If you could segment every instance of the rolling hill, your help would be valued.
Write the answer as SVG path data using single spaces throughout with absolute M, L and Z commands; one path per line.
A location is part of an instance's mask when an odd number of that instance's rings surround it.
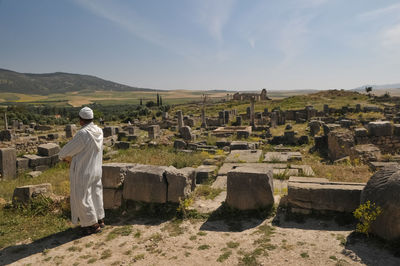
M 140 88 L 132 87 L 109 81 L 93 76 L 88 75 L 74 74 L 59 72 L 44 74 L 40 74 L 20 73 L 4 69 L 0 69 L 0 92 L 6 92 L 28 94 L 45 95 L 57 93 L 77 92 L 86 91 L 156 91 L 152 89 Z

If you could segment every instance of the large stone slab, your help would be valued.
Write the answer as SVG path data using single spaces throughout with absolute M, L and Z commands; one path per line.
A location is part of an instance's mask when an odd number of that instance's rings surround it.
M 377 122 L 372 122 L 368 123 L 368 132 L 370 136 L 391 136 L 393 133 L 393 125 L 388 121 L 375 121 Z
M 353 212 L 359 205 L 361 192 L 366 184 L 360 183 L 351 183 L 327 182 L 324 180 L 317 180 L 309 177 L 309 182 L 288 182 L 288 203 L 291 207 L 305 209 L 323 211 Z M 315 180 L 315 182 L 311 181 Z
M 48 143 L 46 144 L 42 144 L 37 147 L 38 151 L 38 155 L 43 156 L 51 156 L 55 155 L 59 153 L 60 149 L 59 145 L 58 145 L 54 143 Z
M 150 203 L 163 203 L 167 202 L 167 183 L 166 178 L 164 174 L 167 167 L 165 166 L 138 165 L 128 170 L 125 179 L 123 189 L 123 199 L 129 200 L 140 201 Z
M 259 169 L 263 171 L 267 171 L 271 168 L 272 170 L 272 168 L 269 164 L 257 163 L 224 163 L 220 168 L 217 175 L 220 176 L 227 176 L 228 172 L 239 167 L 244 167 L 244 166 L 256 169 Z M 286 166 L 286 164 L 284 168 L 288 167 Z
M 230 149 L 231 151 L 236 150 L 248 150 L 250 148 L 248 142 L 244 141 L 232 141 L 230 145 Z
M 188 167 L 180 169 L 176 169 L 175 167 L 171 166 L 165 170 L 165 175 L 167 180 L 168 186 L 168 193 L 167 197 L 169 202 L 174 202 L 178 203 L 182 200 L 188 197 L 190 193 L 194 190 L 195 186 L 195 178 L 196 172 L 194 168 Z
M 1 149 L 0 150 L 0 173 L 2 178 L 6 179 L 11 178 L 15 178 L 17 173 L 16 166 L 16 150 L 13 148 L 3 148 Z
M 33 198 L 39 195 L 40 194 L 44 196 L 49 196 L 52 190 L 52 187 L 50 183 L 46 183 L 42 184 L 34 185 L 29 185 L 15 188 L 13 195 L 12 202 L 13 200 L 13 204 L 18 203 L 27 203 Z
M 268 152 L 264 155 L 264 159 L 263 162 L 276 163 L 292 161 L 296 161 L 296 160 L 300 161 L 302 160 L 302 156 L 300 152 Z
M 259 162 L 260 159 L 262 155 L 262 151 L 260 150 L 232 150 L 231 152 L 226 159 L 225 162 L 240 163 L 252 163 Z
M 17 171 L 19 172 L 23 172 L 27 170 L 28 170 L 29 166 L 29 159 L 25 158 L 18 158 L 16 159 L 17 165 Z
M 230 206 L 242 210 L 250 210 L 269 206 L 274 203 L 273 190 L 274 192 L 273 183 L 272 168 L 264 169 L 259 169 L 245 166 L 243 167 L 239 167 L 228 172 L 227 183 L 227 192 L 226 203 Z
M 386 167 L 395 166 L 399 166 L 399 163 L 397 162 L 368 162 L 369 167 L 370 165 L 371 170 L 376 171 L 380 170 Z
M 128 169 L 132 168 L 138 164 L 128 163 L 106 163 L 108 164 L 103 164 L 102 169 L 102 182 L 103 188 L 111 188 L 115 189 L 120 187 L 123 183 Z
M 103 199 L 104 209 L 116 209 L 122 206 L 122 190 L 118 189 L 107 188 L 103 188 Z

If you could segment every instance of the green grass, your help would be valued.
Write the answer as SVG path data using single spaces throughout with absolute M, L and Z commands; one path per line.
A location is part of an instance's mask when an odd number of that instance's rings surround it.
M 227 251 L 222 254 L 218 257 L 217 262 L 222 262 L 228 259 L 232 253 L 232 251 L 228 250 L 230 251 Z
M 164 231 L 168 232 L 169 236 L 174 237 L 179 235 L 184 234 L 184 229 L 181 227 L 180 226 L 182 222 L 182 220 L 173 220 L 173 221 L 166 223 L 162 229 L 161 227 L 161 231 L 165 232 Z
M 51 183 L 53 192 L 58 195 L 62 195 L 66 196 L 69 195 L 69 173 L 68 164 L 61 162 L 54 167 L 45 171 L 39 176 L 35 178 L 28 177 L 24 174 L 20 174 L 16 179 L 9 179 L 1 181 L 0 190 L 0 197 L 11 201 L 14 189 L 21 186 L 38 184 L 47 183 Z
M 11 207 L 0 208 L 0 248 L 2 248 L 13 245 L 16 243 L 29 238 L 34 241 L 50 235 L 64 231 L 72 227 L 72 225 L 69 220 L 69 207 L 65 202 L 57 203 L 47 200 L 43 200 L 39 197 L 27 206 Z
M 109 241 L 114 239 L 118 237 L 119 236 L 129 236 L 132 232 L 132 226 L 128 225 L 126 225 L 124 226 L 115 228 L 110 232 L 109 233 L 106 238 L 106 241 Z
M 303 258 L 309 258 L 309 254 L 306 252 L 304 252 L 299 255 Z
M 212 188 L 211 186 L 207 185 L 201 185 L 196 187 L 195 194 L 196 197 L 202 197 L 206 199 L 211 200 L 215 199 L 223 190 L 224 189 L 216 188 Z
M 113 252 L 109 249 L 107 249 L 103 251 L 100 258 L 102 260 L 106 259 L 110 257 L 111 257 L 112 253 Z
M 204 245 L 200 245 L 198 248 L 198 250 L 203 250 L 210 249 L 210 245 L 206 244 L 202 244 Z
M 237 248 L 240 244 L 241 243 L 231 241 L 227 243 L 227 247 L 230 248 L 235 249 L 233 248 Z
M 177 168 L 192 167 L 196 167 L 202 164 L 204 159 L 208 158 L 208 155 L 198 152 L 193 153 L 189 155 L 186 153 L 181 152 L 177 152 L 171 147 L 151 147 L 151 148 L 130 150 L 119 150 L 118 155 L 114 156 L 111 160 L 111 162 L 136 163 L 154 165 L 162 165 L 169 166 L 171 165 Z

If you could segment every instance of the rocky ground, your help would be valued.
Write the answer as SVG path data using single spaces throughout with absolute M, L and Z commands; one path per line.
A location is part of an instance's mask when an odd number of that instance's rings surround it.
M 378 241 L 356 236 L 353 232 L 354 226 L 338 226 L 333 220 L 319 220 L 311 218 L 301 221 L 288 220 L 282 211 L 275 216 L 267 219 L 236 219 L 232 218 L 219 220 L 205 219 L 193 219 L 181 221 L 171 220 L 129 218 L 128 213 L 117 222 L 107 225 L 101 233 L 84 237 L 79 236 L 79 228 L 71 229 L 35 242 L 26 241 L 0 251 L 0 265 L 84 265 L 88 264 L 99 265 L 211 265 L 284 265 L 400 265 L 400 258 L 396 257 Z M 212 201 L 203 200 L 193 204 L 200 209 L 205 206 L 216 207 L 226 192 L 223 192 Z

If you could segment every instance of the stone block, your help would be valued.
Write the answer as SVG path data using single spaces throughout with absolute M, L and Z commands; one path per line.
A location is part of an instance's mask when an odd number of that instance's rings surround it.
M 116 143 L 114 144 L 117 149 L 129 149 L 130 147 L 130 142 L 120 141 L 116 141 L 118 142 L 114 142 Z
M 39 195 L 47 196 L 51 195 L 52 187 L 50 183 L 45 183 L 43 184 L 33 185 L 29 185 L 15 188 L 13 195 L 12 202 L 13 200 L 13 204 L 20 203 L 27 203 L 33 198 L 38 196 Z
M 29 167 L 33 169 L 38 166 L 42 165 L 46 165 L 50 166 L 52 162 L 52 158 L 51 157 L 47 157 L 36 155 L 24 155 L 23 158 L 25 158 L 29 159 Z
M 262 151 L 260 150 L 232 150 L 230 154 L 228 156 L 225 161 L 228 162 L 237 163 L 235 162 L 240 162 L 245 163 L 243 162 L 252 163 L 259 162 L 260 159 L 262 155 Z
M 226 203 L 230 206 L 242 210 L 248 210 L 271 206 L 274 204 L 273 187 L 273 179 L 272 168 L 262 169 L 253 168 L 244 166 L 245 167 L 238 167 L 235 169 L 228 172 L 227 183 L 227 192 Z
M 29 168 L 29 159 L 25 158 L 18 158 L 16 159 L 17 167 L 17 171 L 19 172 L 23 172 Z
M 368 123 L 368 132 L 370 136 L 391 136 L 393 132 L 393 127 L 390 121 L 376 121 L 376 122 L 372 122 Z
M 167 202 L 167 183 L 166 178 L 164 174 L 167 167 L 165 166 L 137 165 L 127 171 L 127 174 L 124 182 L 123 191 L 123 198 L 126 200 L 131 200 L 144 202 L 151 203 L 163 203 Z
M 42 144 L 37 147 L 38 151 L 38 155 L 43 156 L 51 156 L 55 155 L 59 153 L 60 149 L 59 145 L 58 145 L 54 143 L 48 143 L 46 144 Z
M 175 167 L 171 166 L 165 170 L 165 174 L 168 185 L 168 193 L 167 197 L 169 202 L 179 203 L 179 201 L 184 199 L 188 197 L 190 193 L 194 190 L 195 184 L 196 172 L 194 168 L 188 167 L 180 169 L 176 169 Z
M 112 136 L 116 134 L 116 130 L 115 127 L 104 127 L 103 130 L 103 137 L 108 137 Z
M 194 139 L 194 138 L 191 132 L 191 128 L 188 126 L 182 126 L 179 130 L 179 132 L 181 136 L 184 140 L 189 140 L 189 141 Z
M 12 148 L 3 148 L 1 149 L 0 150 L 0 171 L 1 177 L 6 179 L 11 178 L 15 178 L 17 173 L 16 164 L 16 149 Z
M 58 133 L 51 133 L 47 135 L 47 139 L 50 140 L 55 140 L 59 138 L 59 137 Z
M 363 128 L 357 128 L 353 131 L 355 132 L 355 137 L 366 137 L 368 136 L 368 132 L 367 129 Z
M 0 132 L 0 141 L 9 141 L 13 140 L 14 136 L 11 130 L 3 130 L 1 131 Z
M 217 168 L 217 166 L 213 165 L 201 165 L 197 168 L 196 169 L 196 184 L 201 184 L 208 180 L 208 179 L 213 177 L 215 176 L 215 172 Z
M 352 213 L 359 205 L 361 192 L 366 184 L 359 183 L 350 183 L 328 182 L 325 181 L 321 182 L 317 181 L 308 183 L 302 182 L 288 182 L 288 202 L 291 207 L 321 211 L 335 211 Z
M 232 141 L 230 145 L 230 148 L 231 152 L 233 150 L 248 150 L 249 148 L 248 142 L 242 141 Z
M 75 134 L 77 130 L 77 129 L 76 125 L 72 124 L 68 124 L 70 125 L 66 125 L 65 130 L 66 134 L 66 138 L 72 138 Z
M 175 140 L 173 145 L 175 149 L 186 149 L 187 147 L 187 145 L 185 141 L 181 140 Z
M 124 182 L 125 177 L 128 169 L 133 168 L 133 167 L 138 164 L 128 163 L 106 163 L 108 164 L 103 164 L 102 169 L 102 183 L 104 188 L 110 188 L 115 189 L 121 187 Z
M 393 127 L 393 135 L 396 136 L 400 136 L 400 124 L 394 124 Z
M 122 204 L 122 190 L 109 188 L 104 188 L 103 191 L 103 199 L 104 209 L 118 209 Z

